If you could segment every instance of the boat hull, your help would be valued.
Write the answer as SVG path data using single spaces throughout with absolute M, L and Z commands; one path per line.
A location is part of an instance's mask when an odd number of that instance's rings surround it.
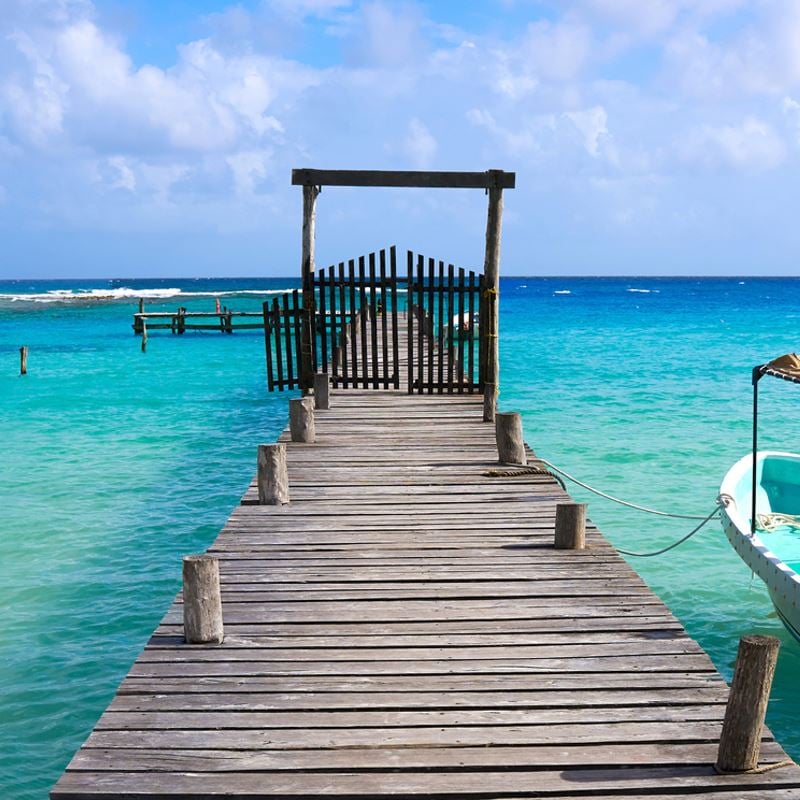
M 758 532 L 750 534 L 752 456 L 748 455 L 735 464 L 725 477 L 720 488 L 721 512 L 722 527 L 729 541 L 742 560 L 765 584 L 777 613 L 789 632 L 800 641 L 800 576 L 769 548 Z M 760 487 L 763 463 L 770 458 L 778 458 L 784 461 L 796 461 L 800 470 L 800 455 L 788 453 L 763 452 L 758 454 L 757 475 Z M 757 494 L 758 514 L 781 509 L 770 508 L 768 495 L 759 489 Z

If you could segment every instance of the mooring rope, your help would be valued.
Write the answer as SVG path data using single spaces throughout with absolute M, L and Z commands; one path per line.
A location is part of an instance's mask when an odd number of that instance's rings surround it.
M 551 477 L 558 482 L 564 491 L 567 491 L 564 482 L 560 476 L 546 469 L 529 465 L 521 465 L 506 469 L 492 469 L 482 473 L 488 477 L 512 477 L 510 478 L 523 477 L 529 475 L 537 475 Z
M 760 513 L 756 515 L 756 525 L 757 529 L 768 533 L 772 533 L 779 528 L 786 527 L 800 528 L 800 516 L 782 513 L 773 512 L 769 513 Z
M 606 493 L 581 481 L 547 460 L 537 456 L 537 460 L 545 464 L 551 469 L 559 473 L 569 480 L 595 494 L 609 500 L 630 508 L 655 515 L 678 519 L 699 520 L 707 520 L 708 518 L 697 515 L 690 515 L 667 512 L 657 510 L 626 501 Z
M 636 557 L 650 557 L 660 555 L 669 551 L 677 547 L 685 542 L 697 533 L 713 518 L 719 513 L 719 508 L 715 507 L 713 511 L 706 517 L 690 532 L 675 542 L 667 546 L 656 551 L 645 553 L 634 552 L 616 548 L 619 553 L 629 556 Z
M 724 775 L 730 775 L 737 774 L 741 775 L 754 774 L 763 774 L 778 769 L 791 766 L 796 766 L 796 763 L 790 757 L 777 762 L 763 765 L 747 770 L 740 771 L 738 770 L 725 770 L 715 764 L 714 769 L 717 774 Z

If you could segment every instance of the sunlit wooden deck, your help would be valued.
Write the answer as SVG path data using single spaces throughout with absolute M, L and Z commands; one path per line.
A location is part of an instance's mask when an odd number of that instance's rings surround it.
M 394 391 L 333 391 L 330 410 L 317 412 L 315 444 L 287 443 L 292 503 L 283 507 L 253 505 L 252 487 L 209 551 L 220 557 L 226 637 L 222 646 L 184 645 L 178 596 L 101 719 L 52 792 L 52 798 L 349 797 L 641 797 L 800 798 L 800 769 L 792 765 L 760 774 L 717 775 L 713 767 L 728 688 L 706 655 L 594 527 L 589 526 L 586 551 L 557 551 L 552 548 L 555 504 L 569 498 L 550 476 L 487 477 L 497 460 L 493 426 L 483 423 L 480 395 L 420 396 Z M 767 732 L 761 761 L 778 762 L 786 756 Z

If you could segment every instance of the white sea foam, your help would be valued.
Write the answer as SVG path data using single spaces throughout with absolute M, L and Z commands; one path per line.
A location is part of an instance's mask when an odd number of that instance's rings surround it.
M 138 289 L 127 287 L 120 287 L 113 289 L 65 289 L 53 290 L 43 293 L 0 293 L 0 301 L 40 303 L 50 304 L 59 303 L 109 302 L 135 299 L 160 300 L 178 297 L 217 297 L 277 295 L 292 290 L 288 289 L 212 291 L 185 291 L 175 287 L 156 289 Z
M 572 294 L 571 290 L 556 290 L 552 293 L 555 295 L 570 295 Z
M 630 293 L 640 293 L 644 294 L 653 293 L 660 293 L 660 290 L 655 290 L 639 288 L 629 288 L 625 290 Z

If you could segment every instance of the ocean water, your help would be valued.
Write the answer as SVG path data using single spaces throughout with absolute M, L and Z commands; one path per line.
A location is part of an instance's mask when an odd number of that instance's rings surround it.
M 266 393 L 262 336 L 258 333 L 151 334 L 145 355 L 130 328 L 139 295 L 147 295 L 150 310 L 212 310 L 215 296 L 234 310 L 257 310 L 268 294 L 298 285 L 295 280 L 218 280 L 186 281 L 0 282 L 0 436 L 4 455 L 0 472 L 0 751 L 0 798 L 41 800 L 86 736 L 180 586 L 180 556 L 202 550 L 213 540 L 252 476 L 257 443 L 273 439 L 286 423 L 286 395 Z M 712 511 L 722 475 L 750 446 L 751 367 L 800 346 L 800 279 L 621 279 L 527 278 L 501 282 L 501 409 L 522 411 L 527 440 L 540 455 L 611 494 L 665 510 L 701 515 Z M 800 649 L 777 620 L 765 590 L 732 552 L 716 520 L 683 546 L 657 558 L 629 559 L 729 678 L 739 637 L 754 632 L 778 635 L 783 643 L 768 716 L 772 729 L 795 759 L 800 757 Z M 654 550 L 686 534 L 692 522 L 659 518 L 626 509 L 569 486 L 576 498 L 590 502 L 590 515 L 618 547 L 640 551 Z M 760 386 L 762 446 L 797 450 L 800 442 L 800 387 L 765 379 Z M 30 346 L 29 375 L 18 377 L 20 344 Z

